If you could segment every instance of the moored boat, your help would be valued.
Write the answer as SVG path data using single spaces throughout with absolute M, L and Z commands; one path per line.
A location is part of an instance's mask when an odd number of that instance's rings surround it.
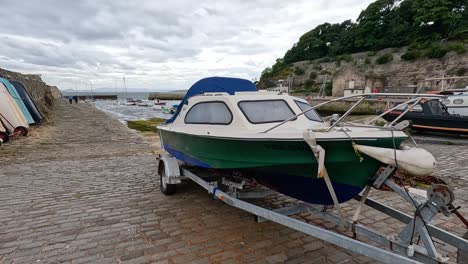
M 281 193 L 313 204 L 333 204 L 334 202 L 325 179 L 329 177 L 339 203 L 344 202 L 356 196 L 368 183 L 387 159 L 381 158 L 391 152 L 390 159 L 394 158 L 395 152 L 408 136 L 402 131 L 387 128 L 350 126 L 335 127 L 324 121 L 320 116 L 305 100 L 282 93 L 257 91 L 254 84 L 246 80 L 231 78 L 214 77 L 201 80 L 192 86 L 172 117 L 163 125 L 158 126 L 164 149 L 181 162 L 195 167 L 235 171 Z M 431 171 L 433 164 L 430 155 L 423 170 L 416 169 L 412 172 Z M 424 164 L 422 160 L 412 160 L 408 168 L 419 163 Z M 357 149 L 362 148 L 362 153 Z
M 390 122 L 394 120 L 398 117 L 403 114 L 400 120 L 408 120 L 412 122 L 412 129 L 416 130 L 457 134 L 468 134 L 468 117 L 455 114 L 450 114 L 446 106 L 442 102 L 448 99 L 444 99 L 440 101 L 436 99 L 430 100 L 423 100 L 414 105 L 410 104 L 404 104 L 386 114 L 383 118 Z

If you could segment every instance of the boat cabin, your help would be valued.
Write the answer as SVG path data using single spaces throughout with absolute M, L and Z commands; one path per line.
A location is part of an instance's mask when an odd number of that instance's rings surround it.
M 298 114 L 311 107 L 307 101 L 303 99 L 278 92 L 257 91 L 255 92 L 237 92 L 233 95 L 224 92 L 218 93 L 204 93 L 190 98 L 182 105 L 179 113 L 172 124 L 176 127 L 189 125 L 195 129 L 201 124 L 200 128 L 221 129 L 225 130 L 227 128 L 232 130 L 239 129 L 257 131 L 255 132 L 263 131 L 281 122 Z M 293 127 L 297 129 L 302 129 L 320 127 L 324 126 L 324 122 L 321 116 L 315 110 L 311 110 L 280 127 L 286 129 Z

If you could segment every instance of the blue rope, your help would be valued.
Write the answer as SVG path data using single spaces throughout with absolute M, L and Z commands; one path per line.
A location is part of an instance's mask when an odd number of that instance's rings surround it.
M 216 186 L 214 189 L 213 187 L 212 198 L 214 200 L 216 200 L 216 196 L 215 195 L 217 190 L 219 190 Z

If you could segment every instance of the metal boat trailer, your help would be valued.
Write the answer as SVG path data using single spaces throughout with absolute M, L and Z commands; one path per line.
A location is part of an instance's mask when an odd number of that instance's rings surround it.
M 468 240 L 457 236 L 430 224 L 430 220 L 440 212 L 447 216 L 458 210 L 452 204 L 454 197 L 452 192 L 446 185 L 434 185 L 427 193 L 428 198 L 409 192 L 392 181 L 390 177 L 396 169 L 392 166 L 384 167 L 376 176 L 372 186 L 367 186 L 364 190 L 362 196 L 356 198 L 359 202 L 352 220 L 343 219 L 335 214 L 324 210 L 319 206 L 303 203 L 272 210 L 264 208 L 240 199 L 262 198 L 277 192 L 271 190 L 256 192 L 248 192 L 244 191 L 245 181 L 234 181 L 224 177 L 215 181 L 209 181 L 204 177 L 195 175 L 190 169 L 169 154 L 160 154 L 157 159 L 161 191 L 168 196 L 176 192 L 176 185 L 186 179 L 190 179 L 208 191 L 211 196 L 229 205 L 248 212 L 256 216 L 257 222 L 270 221 L 280 224 L 354 252 L 385 263 L 446 263 L 449 259 L 437 252 L 433 239 L 435 238 L 458 249 L 458 263 L 467 263 L 468 245 Z M 407 225 L 396 236 L 386 236 L 358 222 L 359 216 L 364 204 L 389 216 Z M 371 187 L 379 188 L 383 185 L 389 187 L 415 207 L 415 215 L 411 216 L 371 199 L 367 198 Z M 290 217 L 293 214 L 308 212 L 322 220 L 334 223 L 339 228 L 352 233 L 351 237 Z M 381 247 L 357 240 L 361 236 Z M 413 239 L 417 237 L 419 242 L 413 243 Z

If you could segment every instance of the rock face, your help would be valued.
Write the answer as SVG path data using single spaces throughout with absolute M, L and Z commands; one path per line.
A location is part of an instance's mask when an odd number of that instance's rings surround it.
M 352 54 L 345 60 L 329 62 L 323 62 L 319 59 L 311 61 L 303 61 L 292 64 L 293 69 L 300 68 L 301 75 L 293 75 L 294 84 L 293 88 L 300 89 L 323 83 L 332 81 L 332 96 L 343 96 L 345 89 L 352 89 L 377 88 L 379 92 L 404 92 L 413 93 L 417 91 L 440 90 L 442 87 L 442 81 L 438 80 L 425 80 L 429 78 L 440 77 L 459 77 L 464 75 L 468 75 L 468 52 L 461 54 L 450 52 L 440 59 L 418 59 L 411 61 L 406 61 L 400 58 L 407 50 L 406 48 L 399 49 L 386 49 L 376 52 L 364 52 Z M 458 78 L 460 79 L 445 80 L 443 84 L 445 88 L 463 88 L 468 86 L 468 78 Z M 393 59 L 389 63 L 379 64 L 375 60 L 385 54 L 391 54 Z M 468 45 L 465 45 L 465 50 L 468 50 Z
M 0 76 L 5 78 L 9 80 L 15 80 L 21 82 L 28 91 L 39 110 L 46 118 L 54 105 L 57 99 L 61 97 L 62 95 L 58 88 L 54 86 L 50 86 L 43 82 L 40 75 L 27 74 L 23 74 L 15 72 L 5 70 L 0 68 Z

